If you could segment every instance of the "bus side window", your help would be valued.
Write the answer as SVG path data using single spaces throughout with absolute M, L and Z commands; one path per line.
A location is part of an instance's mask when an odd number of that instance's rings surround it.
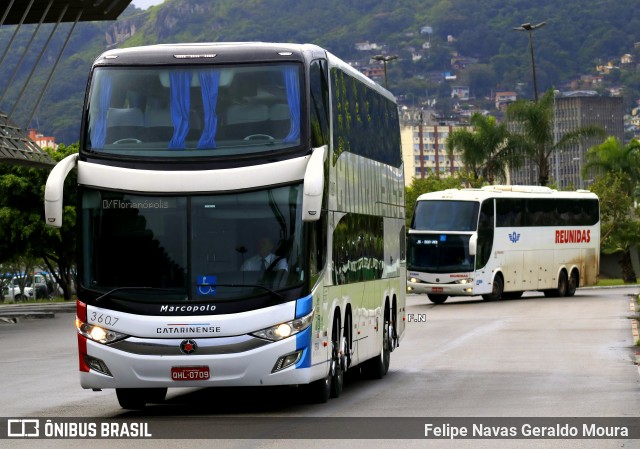
M 310 80 L 311 112 L 310 116 L 311 120 L 311 132 L 312 146 L 316 148 L 325 145 L 329 144 L 329 124 L 328 111 L 329 105 L 326 63 L 324 60 L 315 60 L 311 63 L 310 70 Z

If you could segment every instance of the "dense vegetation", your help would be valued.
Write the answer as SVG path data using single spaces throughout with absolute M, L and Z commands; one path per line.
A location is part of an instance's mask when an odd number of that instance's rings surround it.
M 339 1 L 285 0 L 166 0 L 164 4 L 142 12 L 130 6 L 116 23 L 83 23 L 78 25 L 38 112 L 34 125 L 64 142 L 71 143 L 78 139 L 80 111 L 87 75 L 92 61 L 106 46 L 105 36 L 116 29 L 121 32 L 135 27 L 135 34 L 120 45 L 136 45 L 163 42 L 191 41 L 195 42 L 253 40 L 317 43 L 344 59 L 366 63 L 372 52 L 355 51 L 355 43 L 367 41 L 384 46 L 384 50 L 401 58 L 389 66 L 389 86 L 397 95 L 408 94 L 414 99 L 449 97 L 449 86 L 429 83 L 427 73 L 451 70 L 451 53 L 456 52 L 463 56 L 477 58 L 477 63 L 460 72 L 456 82 L 471 86 L 475 96 L 480 97 L 497 90 L 515 90 L 520 83 L 523 92 L 529 95 L 531 75 L 527 35 L 511 29 L 525 22 L 537 23 L 545 20 L 548 25 L 534 33 L 539 92 L 544 91 L 585 73 L 593 73 L 594 65 L 618 60 L 623 53 L 633 53 L 635 33 L 640 27 L 640 15 L 633 13 L 636 6 L 631 0 L 605 0 L 589 3 L 511 0 L 410 0 L 381 2 L 374 0 Z M 0 81 L 7 81 L 29 37 L 26 33 L 15 43 L 0 73 Z M 20 119 L 20 109 L 29 110 L 53 62 L 50 55 L 42 63 L 30 98 L 22 102 L 15 116 Z M 630 98 L 638 96 L 639 74 L 634 70 L 616 74 L 618 81 L 630 87 L 625 92 Z M 13 31 L 13 27 L 1 27 L 0 43 L 6 45 Z M 17 93 L 13 92 L 0 105 L 0 109 L 10 110 Z M 411 54 L 421 54 L 422 58 L 414 61 Z M 44 42 L 47 33 L 41 32 L 40 43 Z M 18 82 L 12 91 L 19 91 L 22 85 Z M 425 33 L 427 25 L 432 33 Z M 422 48 L 429 41 L 430 48 Z

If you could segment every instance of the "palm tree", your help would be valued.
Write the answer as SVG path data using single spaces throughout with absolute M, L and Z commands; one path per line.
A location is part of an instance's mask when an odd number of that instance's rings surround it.
M 508 121 L 513 123 L 515 130 L 511 132 L 512 143 L 529 159 L 538 167 L 539 185 L 547 186 L 549 179 L 549 159 L 553 152 L 579 143 L 584 138 L 604 136 L 604 130 L 598 125 L 588 125 L 580 127 L 566 133 L 556 142 L 554 136 L 554 90 L 548 90 L 536 103 L 528 100 L 519 100 L 507 106 L 506 115 Z
M 633 139 L 627 144 L 623 145 L 619 140 L 614 137 L 610 137 L 601 144 L 590 148 L 586 154 L 586 162 L 583 169 L 583 175 L 587 175 L 591 173 L 603 174 L 612 172 L 622 174 L 627 181 L 624 186 L 625 192 L 630 197 L 637 196 L 635 191 L 640 179 L 640 141 Z
M 492 185 L 496 179 L 506 179 L 507 166 L 516 167 L 521 165 L 522 159 L 511 144 L 507 127 L 504 123 L 498 124 L 495 117 L 474 113 L 469 121 L 474 130 L 460 129 L 451 132 L 445 145 L 451 158 L 456 150 L 460 152 L 461 159 L 467 171 L 473 174 L 476 178 L 483 177 Z

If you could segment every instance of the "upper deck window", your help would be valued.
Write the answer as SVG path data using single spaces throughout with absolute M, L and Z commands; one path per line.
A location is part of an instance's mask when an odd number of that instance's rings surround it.
M 93 72 L 88 113 L 86 150 L 117 155 L 173 158 L 230 156 L 278 150 L 298 146 L 301 141 L 301 64 L 263 64 L 228 67 L 194 66 L 169 67 L 165 66 L 136 68 L 118 67 L 99 67 Z

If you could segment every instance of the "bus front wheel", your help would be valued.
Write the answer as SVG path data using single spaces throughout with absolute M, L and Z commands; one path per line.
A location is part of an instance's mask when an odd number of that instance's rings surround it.
M 167 388 L 116 388 L 116 393 L 119 404 L 123 409 L 134 410 L 143 410 L 147 403 L 156 403 L 163 402 L 166 396 Z
M 499 274 L 497 274 L 493 281 L 491 294 L 486 294 L 482 295 L 483 299 L 487 301 L 494 301 L 502 299 L 503 292 L 504 288 L 504 282 L 502 276 Z
M 448 295 L 434 294 L 427 294 L 428 297 L 431 302 L 437 304 L 441 304 L 445 302 L 448 297 Z

